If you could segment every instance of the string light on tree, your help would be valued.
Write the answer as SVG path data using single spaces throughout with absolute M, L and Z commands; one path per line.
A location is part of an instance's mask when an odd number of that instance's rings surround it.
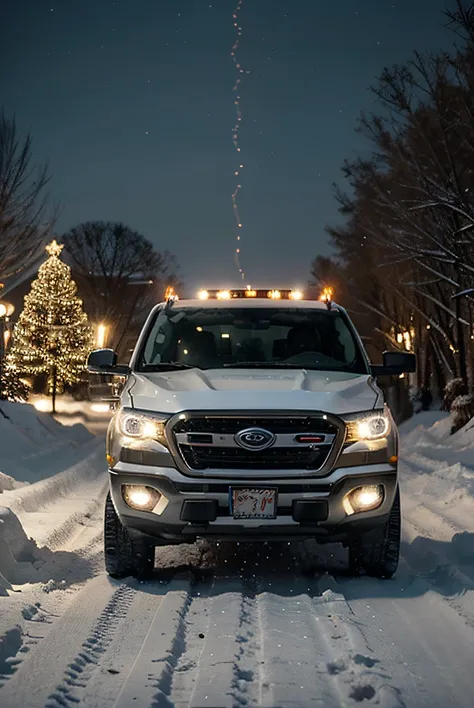
M 63 247 L 54 240 L 45 249 L 49 257 L 39 270 L 37 279 L 33 281 L 30 292 L 25 296 L 23 309 L 13 331 L 13 343 L 6 361 L 6 370 L 12 374 L 20 376 L 36 376 L 47 373 L 49 392 L 53 394 L 53 411 L 55 395 L 66 385 L 71 385 L 77 382 L 84 368 L 87 356 L 93 347 L 92 333 L 87 317 L 82 308 L 82 301 L 76 296 L 77 288 L 71 277 L 71 268 L 59 258 Z
M 241 157 L 241 148 L 239 142 L 239 133 L 243 118 L 241 108 L 240 86 L 243 74 L 250 74 L 250 71 L 243 69 L 238 59 L 237 55 L 242 35 L 242 28 L 239 23 L 239 15 L 243 4 L 243 0 L 238 1 L 232 16 L 234 26 L 236 33 L 235 41 L 232 47 L 231 56 L 237 72 L 237 77 L 233 89 L 235 95 L 234 104 L 236 112 L 236 121 L 232 129 L 232 137 L 233 143 L 239 158 L 238 167 L 234 172 L 234 176 L 239 178 L 244 167 Z M 237 237 L 236 235 L 237 246 L 235 250 L 235 260 L 238 271 L 242 279 L 245 279 L 245 273 L 242 267 L 241 260 L 241 235 L 243 227 L 239 212 L 237 201 L 238 195 L 242 187 L 241 180 L 238 179 L 234 192 L 232 194 L 232 200 L 233 210 L 237 226 Z

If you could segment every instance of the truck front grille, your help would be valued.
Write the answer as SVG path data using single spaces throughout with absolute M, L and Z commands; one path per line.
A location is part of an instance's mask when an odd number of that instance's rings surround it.
M 301 469 L 315 470 L 320 468 L 326 459 L 330 449 L 310 453 L 307 448 L 272 448 L 261 451 L 252 452 L 241 448 L 225 448 L 210 446 L 181 445 L 180 450 L 188 466 L 192 469 L 200 470 L 211 469 L 253 469 L 257 470 L 276 469 L 284 470 Z
M 182 417 L 173 426 L 172 433 L 176 450 L 188 470 L 194 470 L 199 473 L 208 470 L 279 470 L 283 471 L 298 470 L 318 471 L 323 467 L 338 440 L 342 442 L 344 431 L 333 421 L 322 415 L 290 415 L 286 416 L 252 415 L 197 415 L 193 413 Z M 260 428 L 274 435 L 274 440 L 270 446 L 261 450 L 242 447 L 235 438 L 238 433 L 253 428 Z
M 249 416 L 210 416 L 190 417 L 179 421 L 173 428 L 174 433 L 194 433 L 235 434 L 242 430 L 253 426 L 267 429 L 275 434 L 292 434 L 296 435 L 300 433 L 316 432 L 336 435 L 338 428 L 331 422 L 322 416 L 269 417 Z

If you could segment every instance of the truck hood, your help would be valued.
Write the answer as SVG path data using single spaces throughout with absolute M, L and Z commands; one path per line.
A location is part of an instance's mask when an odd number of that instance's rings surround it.
M 167 413 L 174 413 L 187 410 L 316 410 L 339 414 L 366 411 L 382 404 L 381 394 L 374 384 L 370 376 L 336 372 L 297 370 L 271 370 L 225 369 L 205 370 L 194 369 L 182 371 L 144 374 L 134 373 L 129 377 L 124 394 L 124 404 L 139 409 Z M 129 404 L 128 395 L 132 398 Z

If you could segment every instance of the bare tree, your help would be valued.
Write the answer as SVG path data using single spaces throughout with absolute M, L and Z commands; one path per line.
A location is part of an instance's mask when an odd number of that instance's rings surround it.
M 46 166 L 36 167 L 33 162 L 32 151 L 32 140 L 30 133 L 21 139 L 18 134 L 15 119 L 7 119 L 3 111 L 0 114 L 0 279 L 8 278 L 22 271 L 40 254 L 53 225 L 54 217 L 46 218 L 47 195 L 45 189 L 49 180 Z
M 474 286 L 474 140 L 474 51 L 468 30 L 471 13 L 461 12 L 462 3 L 458 1 L 458 11 L 450 16 L 451 22 L 463 23 L 460 32 L 468 44 L 451 55 L 442 52 L 423 57 L 417 53 L 407 64 L 384 70 L 373 90 L 381 104 L 380 114 L 362 115 L 359 129 L 373 144 L 371 157 L 344 163 L 343 173 L 351 188 L 350 196 L 338 190 L 336 194 L 347 225 L 328 230 L 351 283 L 351 294 L 358 304 L 380 318 L 378 327 L 369 319 L 371 332 L 383 329 L 387 340 L 397 333 L 397 329 L 414 331 L 422 368 L 420 385 L 426 385 L 433 363 L 449 377 L 457 373 L 466 378 L 467 349 L 471 346 L 472 317 L 469 292 Z
M 69 255 L 76 280 L 91 321 L 107 323 L 110 336 L 108 343 L 117 350 L 126 348 L 128 335 L 133 339 L 142 320 L 152 304 L 161 300 L 168 285 L 178 286 L 177 265 L 176 258 L 167 251 L 158 252 L 144 236 L 121 223 L 113 222 L 84 222 L 63 235 L 62 240 Z
M 379 111 L 360 117 L 359 130 L 372 144 L 372 155 L 345 162 L 342 173 L 349 186 L 347 193 L 336 188 L 336 197 L 346 225 L 327 228 L 336 251 L 336 260 L 344 274 L 346 306 L 366 313 L 357 323 L 364 335 L 378 350 L 386 343 L 397 344 L 402 333 L 410 331 L 419 359 L 418 385 L 424 389 L 434 379 L 442 386 L 446 379 L 458 374 L 474 387 L 472 325 L 472 307 L 474 303 L 474 55 L 474 6 L 456 0 L 455 9 L 447 14 L 451 28 L 464 42 L 450 53 L 415 54 L 407 63 L 384 70 L 372 90 L 379 101 Z

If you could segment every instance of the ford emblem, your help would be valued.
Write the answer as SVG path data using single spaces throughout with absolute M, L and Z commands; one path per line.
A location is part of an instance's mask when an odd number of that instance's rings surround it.
M 275 441 L 275 435 L 267 430 L 259 428 L 249 428 L 238 432 L 235 436 L 235 440 L 238 445 L 249 450 L 263 450 L 271 446 Z

